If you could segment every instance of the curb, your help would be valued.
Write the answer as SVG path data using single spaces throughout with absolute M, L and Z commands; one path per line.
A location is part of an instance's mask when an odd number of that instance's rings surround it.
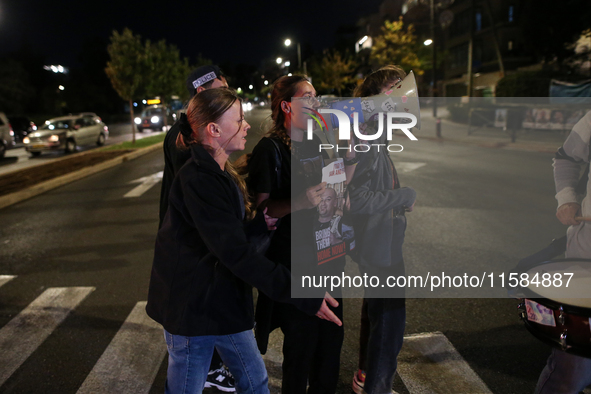
M 521 143 L 517 142 L 513 143 L 509 141 L 498 141 L 482 139 L 483 140 L 471 140 L 449 137 L 432 137 L 422 136 L 421 139 L 433 141 L 445 142 L 449 142 L 470 145 L 488 148 L 505 149 L 511 150 L 530 151 L 544 153 L 555 153 L 560 146 L 560 144 L 553 145 L 545 144 Z
M 545 153 L 555 153 L 562 144 L 564 142 L 542 142 L 522 140 L 511 142 L 510 137 L 502 138 L 502 139 L 486 136 L 475 136 L 471 138 L 471 136 L 445 136 L 444 132 L 442 137 L 430 136 L 421 136 L 423 139 L 433 141 L 457 143 L 489 148 L 538 152 Z M 466 127 L 466 124 L 453 122 L 452 120 L 442 118 L 441 121 L 448 126 L 455 126 Z
M 127 161 L 132 160 L 139 157 L 162 148 L 164 144 L 161 142 L 145 148 L 138 149 L 134 151 L 94 165 L 54 178 L 30 187 L 26 189 L 3 196 L 0 196 L 0 209 L 17 203 L 64 185 L 105 170 Z

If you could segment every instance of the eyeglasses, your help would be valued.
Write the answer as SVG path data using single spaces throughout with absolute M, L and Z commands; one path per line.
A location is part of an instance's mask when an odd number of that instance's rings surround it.
M 305 96 L 297 97 L 294 99 L 300 100 L 305 104 L 310 106 L 314 106 L 315 105 L 319 102 L 319 98 L 317 96 L 309 95 L 303 95 Z

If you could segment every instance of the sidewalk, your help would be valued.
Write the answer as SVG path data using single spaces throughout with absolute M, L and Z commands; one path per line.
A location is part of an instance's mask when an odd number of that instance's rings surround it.
M 505 131 L 500 128 L 472 126 L 470 136 L 468 133 L 468 125 L 453 122 L 449 120 L 449 114 L 446 108 L 437 108 L 438 119 L 441 119 L 441 139 L 436 136 L 436 123 L 433 117 L 432 108 L 425 108 L 421 110 L 421 130 L 415 134 L 418 139 L 440 140 L 446 142 L 455 142 L 487 147 L 509 149 L 535 151 L 553 153 L 559 148 L 567 137 L 568 133 L 555 130 L 517 130 L 516 138 L 516 142 L 511 142 L 511 136 L 509 132 Z

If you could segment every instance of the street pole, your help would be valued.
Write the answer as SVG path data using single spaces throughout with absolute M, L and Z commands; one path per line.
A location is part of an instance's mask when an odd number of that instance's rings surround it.
M 302 68 L 301 59 L 301 51 L 300 44 L 298 41 L 297 45 L 297 49 L 298 63 L 298 71 L 302 72 L 301 71 L 301 66 Z
M 437 96 L 436 73 L 436 44 L 437 40 L 435 38 L 435 9 L 434 0 L 430 0 L 430 4 L 431 8 L 430 12 L 431 26 L 432 52 L 432 85 L 433 107 L 433 117 L 437 119 L 437 102 L 436 98 Z
M 495 21 L 492 14 L 492 6 L 490 0 L 486 0 L 485 6 L 491 25 L 493 38 L 498 61 L 501 78 L 505 76 L 504 64 L 497 35 Z
M 474 17 L 475 19 L 474 10 L 474 0 L 471 0 L 470 5 L 470 13 L 469 36 L 468 59 L 468 67 L 467 71 L 468 85 L 468 97 L 473 97 L 473 52 L 474 30 Z

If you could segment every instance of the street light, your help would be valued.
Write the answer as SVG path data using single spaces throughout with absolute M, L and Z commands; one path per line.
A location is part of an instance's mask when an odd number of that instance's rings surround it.
M 433 40 L 432 39 L 428 39 L 424 41 L 424 45 L 427 46 L 431 45 L 433 42 Z
M 58 89 L 59 87 L 59 91 L 60 89 L 61 91 L 65 90 L 65 87 L 63 85 L 59 85 Z
M 298 64 L 298 70 L 301 70 L 301 49 L 299 41 L 298 43 L 296 43 L 297 48 Z M 291 44 L 292 42 L 289 38 L 284 41 L 284 45 L 288 48 Z M 306 70 L 304 70 L 304 75 L 306 72 Z
M 48 71 L 50 71 L 57 74 L 58 73 L 67 74 L 69 69 L 61 65 L 44 65 L 43 68 Z
M 279 64 L 281 64 L 283 60 L 281 59 L 283 58 L 279 57 L 276 59 L 276 63 Z
M 253 85 L 251 83 L 249 86 L 250 91 L 251 90 L 253 89 Z
M 430 0 L 430 25 L 431 39 L 426 41 L 425 42 L 425 46 L 427 41 L 431 41 L 432 47 L 432 86 L 433 108 L 433 117 L 436 123 L 436 133 L 437 137 L 441 137 L 441 125 L 440 121 L 437 116 L 437 84 L 436 73 L 437 67 L 436 46 L 433 40 L 431 40 L 435 38 L 435 4 L 434 0 Z

